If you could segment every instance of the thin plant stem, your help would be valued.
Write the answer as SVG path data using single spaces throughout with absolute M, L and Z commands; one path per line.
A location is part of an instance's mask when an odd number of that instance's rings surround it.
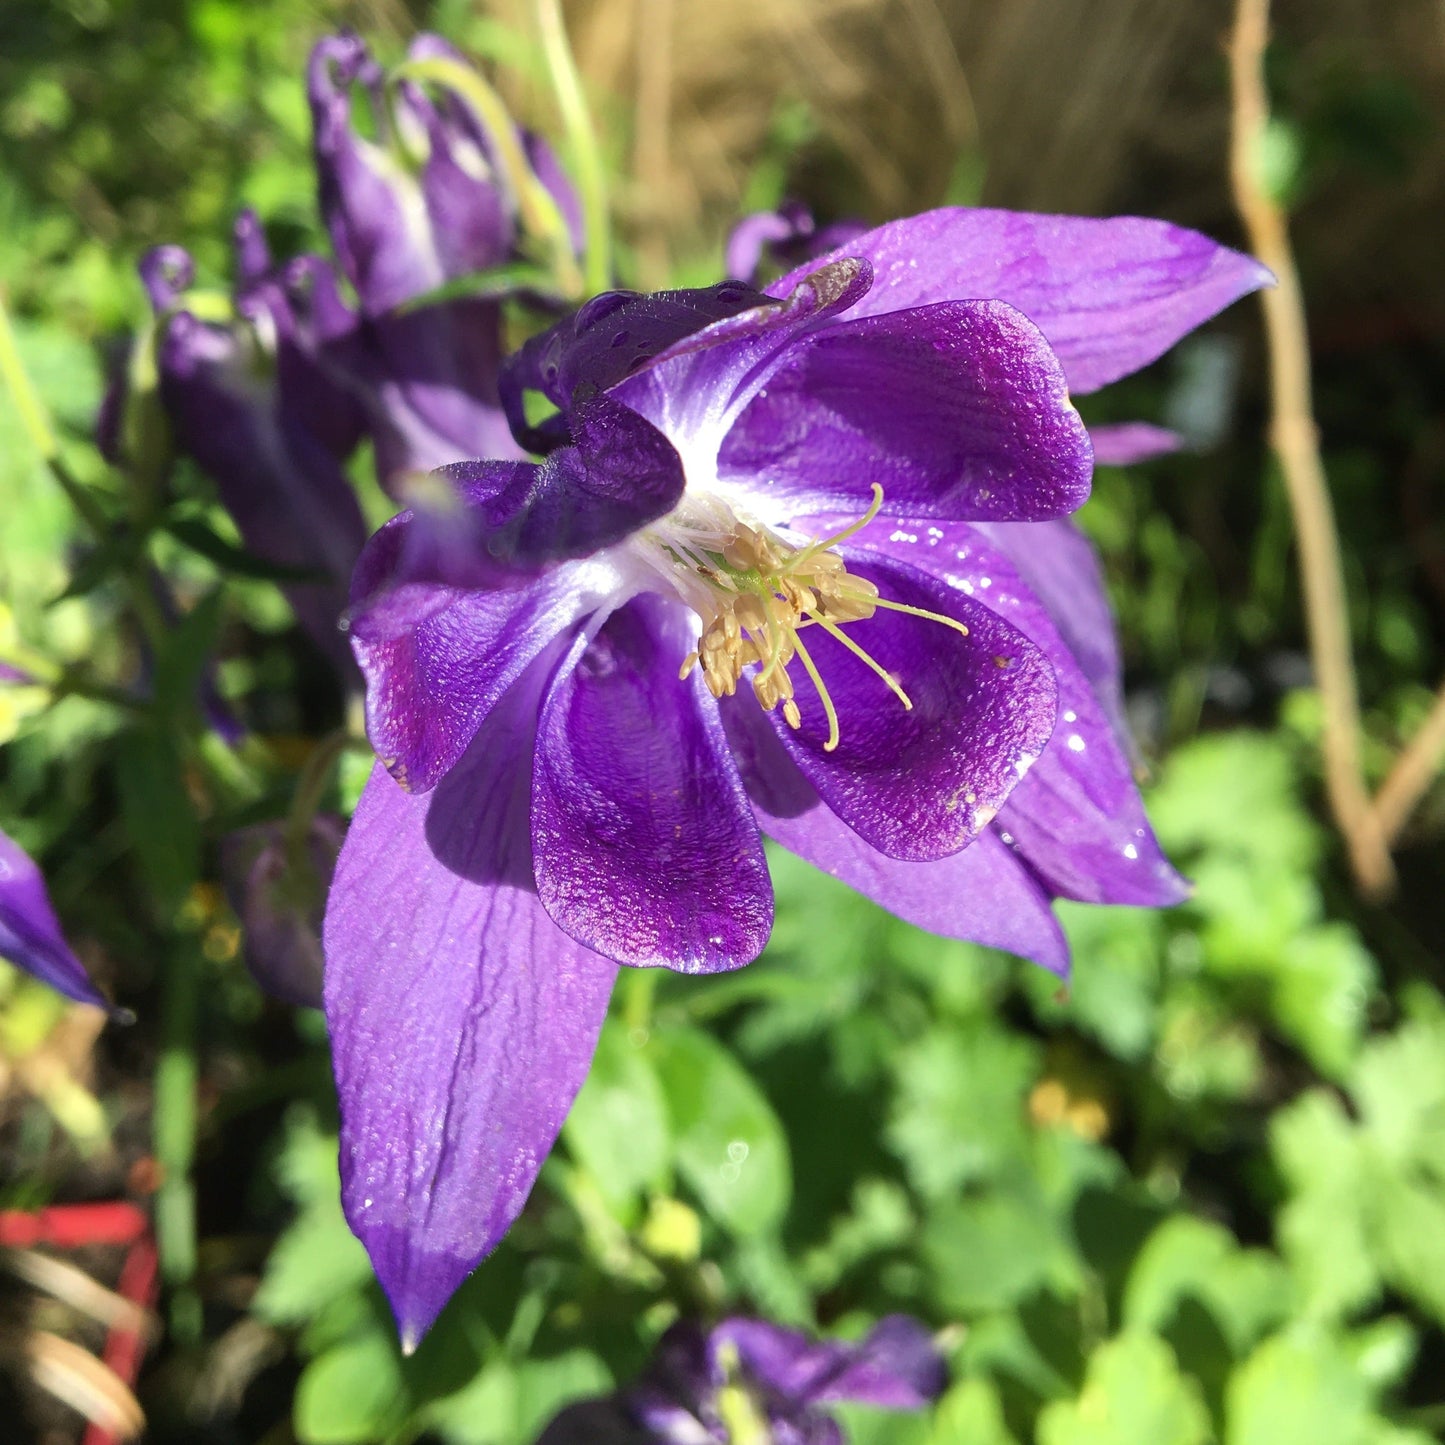
M 570 143 L 583 214 L 585 243 L 584 274 L 587 294 L 596 294 L 612 285 L 611 231 L 605 169 L 583 88 L 567 36 L 559 0 L 536 0 L 536 12 L 547 68 L 555 92 L 564 129 Z
M 639 0 L 636 59 L 637 75 L 634 123 L 633 174 L 641 196 L 646 198 L 646 224 L 637 246 L 642 285 L 647 289 L 661 289 L 669 273 L 668 245 L 662 206 L 669 173 L 669 140 L 671 119 L 673 0 Z
M 1393 844 L 1434 779 L 1445 757 L 1445 684 L 1442 685 L 1426 719 L 1397 758 L 1375 797 L 1373 806 L 1376 822 L 1386 840 Z
M 1308 341 L 1303 300 L 1284 213 L 1262 186 L 1256 163 L 1270 117 L 1262 63 L 1269 32 L 1269 0 L 1238 0 L 1229 51 L 1233 98 L 1231 171 L 1235 200 L 1255 253 L 1276 275 L 1278 286 L 1261 293 L 1271 373 L 1272 441 L 1283 476 L 1299 552 L 1310 657 L 1324 711 L 1323 758 L 1326 789 L 1332 813 L 1345 840 L 1354 877 L 1363 892 L 1373 897 L 1386 893 L 1395 880 L 1384 831 L 1371 804 L 1362 771 L 1360 717 L 1337 530 L 1313 416 Z
M 161 1049 L 154 1076 L 153 1143 L 162 1178 L 155 1197 L 155 1223 L 161 1273 L 171 1292 L 170 1322 L 177 1339 L 194 1344 L 201 1334 L 200 1302 L 194 1287 L 196 1263 L 195 1191 L 191 1175 L 197 1130 L 198 1034 L 202 955 L 195 939 L 177 936 L 162 980 Z

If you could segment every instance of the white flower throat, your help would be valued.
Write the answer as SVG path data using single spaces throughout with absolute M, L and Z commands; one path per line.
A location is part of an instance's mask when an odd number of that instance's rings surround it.
M 643 535 L 652 559 L 702 623 L 696 647 L 683 661 L 679 676 L 685 678 L 698 666 L 713 697 L 732 696 L 747 669 L 755 699 L 766 711 L 779 707 L 792 729 L 802 725 L 789 665 L 798 661 L 816 690 L 829 723 L 825 751 L 837 748 L 840 738 L 839 717 L 827 687 L 800 633 L 810 627 L 821 628 L 875 673 L 907 710 L 913 704 L 897 677 L 859 645 L 843 628 L 869 620 L 879 608 L 920 616 L 967 635 L 968 627 L 946 616 L 880 597 L 876 585 L 850 572 L 834 548 L 869 525 L 882 507 L 883 489 L 875 483 L 872 503 L 860 518 L 838 532 L 802 546 L 792 545 L 764 526 L 741 519 L 729 503 L 714 495 L 693 496 Z

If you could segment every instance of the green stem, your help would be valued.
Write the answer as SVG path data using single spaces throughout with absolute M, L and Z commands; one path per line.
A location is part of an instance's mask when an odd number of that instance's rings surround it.
M 649 1032 L 651 1028 L 653 1000 L 660 971 L 654 968 L 634 968 L 624 970 L 621 982 L 623 990 L 623 1020 L 630 1033 Z
M 171 1291 L 171 1326 L 178 1340 L 191 1344 L 199 1340 L 201 1323 L 199 1298 L 195 1291 L 196 1249 L 195 1193 L 191 1177 L 197 1132 L 198 1030 L 202 957 L 194 939 L 177 937 L 162 983 L 161 1048 L 154 1079 L 153 1145 L 161 1173 L 155 1208 L 157 1242 L 162 1275 Z
M 547 66 L 571 148 L 584 218 L 585 249 L 584 268 L 586 291 L 589 295 L 606 290 L 612 283 L 611 236 L 605 170 L 577 68 L 570 48 L 559 0 L 537 0 L 537 15 Z

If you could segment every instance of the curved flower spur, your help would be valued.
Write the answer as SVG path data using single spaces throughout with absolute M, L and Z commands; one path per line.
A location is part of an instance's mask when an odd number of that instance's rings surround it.
M 761 293 L 735 282 L 700 291 L 600 296 L 516 355 L 503 373 L 502 398 L 518 437 L 542 462 L 465 462 L 436 473 L 436 496 L 390 523 L 367 545 L 353 585 L 352 643 L 368 683 L 369 730 L 380 757 L 339 860 L 326 926 L 326 998 L 341 1105 L 345 1204 L 412 1343 L 518 1212 L 586 1071 L 618 963 L 705 972 L 745 965 L 764 947 L 773 914 L 762 831 L 921 926 L 1067 966 L 1052 897 L 1165 904 L 1182 895 L 1146 824 L 1117 729 L 1117 660 L 1092 554 L 1062 519 L 1087 497 L 1093 451 L 1070 397 L 1134 370 L 1268 275 L 1253 261 L 1170 225 L 947 210 L 884 226 Z M 527 391 L 556 409 L 530 424 Z

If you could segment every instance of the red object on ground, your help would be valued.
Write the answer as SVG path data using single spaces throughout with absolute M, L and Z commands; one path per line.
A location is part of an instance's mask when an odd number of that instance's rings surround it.
M 0 1246 L 21 1249 L 43 1244 L 63 1250 L 96 1245 L 129 1245 L 114 1292 L 147 1312 L 153 1308 L 158 1294 L 158 1257 L 147 1214 L 137 1206 L 124 1200 L 99 1203 L 53 1206 L 36 1211 L 0 1210 Z M 135 1385 L 147 1343 L 143 1329 L 119 1325 L 108 1332 L 101 1361 L 130 1389 Z M 81 1445 L 121 1445 L 118 1437 L 103 1425 L 88 1423 Z
M 156 1301 L 158 1281 L 158 1258 L 155 1246 L 148 1232 L 133 1243 L 123 1264 L 116 1290 L 123 1297 L 147 1310 L 151 1309 Z M 139 1329 L 119 1327 L 110 1329 L 101 1359 L 127 1386 L 134 1388 L 146 1347 L 145 1336 Z M 104 1427 L 91 1422 L 82 1439 L 82 1445 L 119 1445 L 117 1437 Z
M 95 1245 L 113 1245 L 132 1244 L 149 1232 L 149 1220 L 143 1210 L 125 1200 L 101 1203 L 51 1206 L 34 1212 L 15 1210 L 0 1211 L 0 1247 L 27 1248 L 40 1244 L 66 1249 Z

